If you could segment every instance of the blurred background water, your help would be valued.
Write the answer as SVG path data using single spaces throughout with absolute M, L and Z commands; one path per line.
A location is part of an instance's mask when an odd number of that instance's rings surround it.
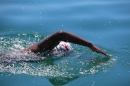
M 76 52 L 80 53 L 80 59 L 75 57 L 79 55 L 74 56 L 70 56 L 56 60 L 51 60 L 43 62 L 35 63 L 20 63 L 16 64 L 6 65 L 0 64 L 0 85 L 3 86 L 53 86 L 53 85 L 60 86 L 60 85 L 69 86 L 75 85 L 76 86 L 129 86 L 130 84 L 130 24 L 130 1 L 128 0 L 68 0 L 1 0 L 0 3 L 0 51 L 5 52 L 21 49 L 30 45 L 59 30 L 64 30 L 75 34 L 93 43 L 112 55 L 110 59 L 99 54 L 94 53 L 90 52 L 90 50 L 80 46 L 73 45 Z M 90 61 L 89 58 L 94 58 L 94 61 Z M 85 54 L 85 58 L 82 58 L 84 55 Z

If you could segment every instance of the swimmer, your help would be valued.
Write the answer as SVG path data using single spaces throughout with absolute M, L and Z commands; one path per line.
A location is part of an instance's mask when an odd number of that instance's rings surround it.
M 42 40 L 37 43 L 30 46 L 22 50 L 19 51 L 21 52 L 23 52 L 27 51 L 32 52 L 36 54 L 44 53 L 48 54 L 49 53 L 54 49 L 56 48 L 57 50 L 62 48 L 63 49 L 68 50 L 72 50 L 71 45 L 70 46 L 69 42 L 72 43 L 84 46 L 89 48 L 94 52 L 100 53 L 105 55 L 106 56 L 111 56 L 105 52 L 90 42 L 79 37 L 71 33 L 63 31 L 59 31 L 55 33 Z M 68 46 L 70 47 L 67 47 Z

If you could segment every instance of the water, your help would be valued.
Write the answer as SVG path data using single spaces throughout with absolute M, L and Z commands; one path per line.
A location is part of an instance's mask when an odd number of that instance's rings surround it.
M 24 0 L 17 1 L 13 0 L 9 1 L 9 0 L 0 1 L 0 50 L 6 53 L 17 50 L 22 49 L 34 43 L 59 30 L 64 30 L 75 34 L 93 43 L 112 55 L 110 59 L 102 55 L 94 53 L 84 47 L 80 46 L 73 45 L 74 50 L 78 54 L 68 56 L 55 60 L 47 60 L 39 62 L 24 62 L 8 64 L 8 63 L 4 64 L 0 64 L 0 82 L 1 86 L 30 86 L 28 85 L 35 86 L 51 86 L 56 85 L 73 86 L 71 85 L 80 86 L 104 86 L 102 85 L 109 86 L 130 86 L 130 39 L 129 41 L 130 34 L 130 10 L 129 8 L 130 4 L 130 0 L 116 0 L 112 1 L 100 0 L 56 0 L 55 1 L 51 0 L 47 1 L 48 0 L 32 0 L 28 1 Z

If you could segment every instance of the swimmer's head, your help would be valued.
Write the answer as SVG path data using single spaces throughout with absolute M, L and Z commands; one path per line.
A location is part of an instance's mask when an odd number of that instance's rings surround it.
M 62 41 L 56 46 L 57 50 L 67 51 L 71 51 L 72 49 L 72 45 L 71 47 L 70 43 Z

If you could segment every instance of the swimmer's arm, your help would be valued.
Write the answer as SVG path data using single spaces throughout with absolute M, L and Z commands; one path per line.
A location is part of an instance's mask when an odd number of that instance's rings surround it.
M 107 56 L 111 56 L 96 46 L 92 44 L 92 45 L 93 46 L 89 47 L 92 51 L 103 54 Z
M 88 47 L 93 51 L 99 53 L 103 54 L 107 56 L 109 56 L 109 54 L 108 54 L 96 46 L 90 42 L 88 42 L 88 41 L 81 38 L 71 33 L 70 33 L 63 31 L 59 31 L 51 35 L 37 43 L 28 47 L 27 50 L 29 50 L 35 53 L 40 52 L 47 52 L 51 51 L 54 47 L 58 45 L 60 41 L 64 41 L 69 42 L 76 44 L 77 44 Z

